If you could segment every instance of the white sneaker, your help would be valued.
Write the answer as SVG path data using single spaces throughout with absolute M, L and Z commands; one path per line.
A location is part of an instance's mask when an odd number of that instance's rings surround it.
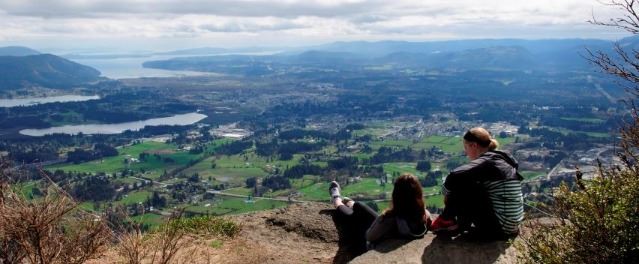
M 341 198 L 340 191 L 340 185 L 336 181 L 332 181 L 329 186 L 329 194 L 331 198 L 331 202 L 334 202 L 336 198 Z

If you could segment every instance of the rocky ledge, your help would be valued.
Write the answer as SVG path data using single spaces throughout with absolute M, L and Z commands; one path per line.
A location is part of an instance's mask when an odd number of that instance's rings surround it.
M 517 263 L 517 251 L 511 242 L 502 241 L 482 242 L 475 241 L 461 237 L 456 239 L 446 238 L 429 233 L 422 239 L 410 241 L 398 240 L 392 240 L 386 241 L 364 254 L 354 259 L 351 263 L 462 263 L 472 263 L 476 264 L 491 263 Z

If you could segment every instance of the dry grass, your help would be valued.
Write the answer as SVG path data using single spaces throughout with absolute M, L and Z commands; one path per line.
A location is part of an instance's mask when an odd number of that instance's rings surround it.
M 12 187 L 11 183 L 19 176 L 19 172 L 11 169 L 7 162 L 0 160 L 0 205 L 0 263 L 38 263 L 42 264 L 55 263 L 83 263 L 90 259 L 99 257 L 106 247 L 111 237 L 109 228 L 99 216 L 89 214 L 76 210 L 77 204 L 68 194 L 52 182 L 42 198 L 29 200 Z M 43 177 L 48 179 L 47 175 L 43 173 Z
M 253 245 L 249 251 L 246 244 L 241 245 L 231 239 L 239 233 L 240 226 L 229 220 L 209 217 L 189 218 L 181 218 L 181 214 L 177 214 L 166 223 L 150 233 L 143 234 L 139 228 L 131 228 L 126 216 L 118 212 L 103 216 L 83 211 L 78 207 L 78 203 L 43 172 L 40 173 L 48 185 L 42 196 L 35 199 L 27 199 L 13 183 L 22 181 L 20 171 L 13 170 L 7 162 L 0 160 L 0 264 L 9 263 L 37 263 L 41 264 L 70 263 L 120 263 L 139 264 L 144 263 L 157 264 L 180 263 L 262 263 L 265 259 L 258 248 Z M 113 229 L 109 227 L 108 220 L 115 220 Z M 223 247 L 217 246 L 220 239 L 225 241 Z M 225 242 L 230 242 L 236 246 L 229 247 Z M 109 248 L 116 249 L 107 252 Z
M 122 262 L 133 264 L 149 263 L 154 264 L 183 263 L 219 263 L 219 261 L 212 261 L 212 257 L 217 255 L 210 251 L 214 247 L 201 243 L 211 238 L 228 240 L 236 235 L 239 231 L 239 226 L 232 222 L 221 218 L 209 217 L 181 218 L 181 214 L 176 214 L 166 223 L 162 225 L 156 230 L 148 234 L 142 234 L 137 228 L 132 232 L 123 234 L 118 237 L 119 243 L 116 248 L 117 253 Z
M 119 239 L 119 243 L 116 248 L 118 254 L 122 262 L 130 264 L 139 264 L 143 263 L 156 264 L 181 263 L 193 263 L 192 258 L 193 254 L 184 251 L 190 251 L 188 245 L 192 243 L 192 239 L 185 237 L 183 233 L 170 230 L 162 230 L 152 234 L 144 235 L 140 231 L 136 231 L 122 235 Z
M 204 238 L 200 236 L 195 236 L 187 235 L 181 239 L 180 244 L 181 246 L 169 263 L 234 264 L 252 264 L 275 263 L 281 262 L 273 259 L 271 254 L 257 244 L 249 242 L 242 238 Z M 89 261 L 88 264 L 103 264 L 130 263 L 128 257 L 122 255 L 122 241 L 100 259 Z M 154 250 L 150 245 L 149 237 L 144 238 L 139 236 L 135 239 L 140 239 L 138 244 L 141 251 L 148 250 Z M 140 263 L 148 264 L 153 263 L 158 263 L 158 259 L 153 260 L 151 252 L 146 252 L 145 257 L 138 259 Z M 220 242 L 222 246 L 212 246 Z

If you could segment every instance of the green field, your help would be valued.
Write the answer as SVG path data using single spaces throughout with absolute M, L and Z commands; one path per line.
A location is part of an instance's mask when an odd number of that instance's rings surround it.
M 109 173 L 119 172 L 128 169 L 139 172 L 146 172 L 144 176 L 153 179 L 157 179 L 163 172 L 187 165 L 192 161 L 200 159 L 206 153 L 229 141 L 228 139 L 219 139 L 211 142 L 206 145 L 204 154 L 191 154 L 187 151 L 178 149 L 177 145 L 159 142 L 149 141 L 118 148 L 118 155 L 101 159 L 78 164 L 60 164 L 46 167 L 49 170 L 58 170 L 79 172 L 96 173 L 100 172 Z M 141 153 L 147 153 L 151 155 L 144 161 L 126 163 L 125 159 L 133 158 L 138 159 Z M 173 161 L 164 161 L 165 158 L 171 159 Z M 154 154 L 160 155 L 158 159 Z
M 461 137 L 457 136 L 428 136 L 418 141 L 406 140 L 376 140 L 371 143 L 371 148 L 376 150 L 383 146 L 388 147 L 396 147 L 401 148 L 410 147 L 414 150 L 420 151 L 421 150 L 427 150 L 433 147 L 436 147 L 449 154 L 457 154 L 463 152 L 463 145 Z M 503 147 L 516 141 L 516 137 L 507 137 L 505 138 L 496 138 Z M 369 156 L 372 154 L 363 154 L 360 156 Z
M 438 208 L 444 208 L 443 197 L 442 195 L 436 195 L 434 196 L 430 196 L 426 197 L 424 201 L 424 205 L 428 207 L 436 206 Z M 379 211 L 377 212 L 381 213 L 385 210 L 390 206 L 390 201 L 385 201 L 381 202 L 376 202 L 377 205 L 379 209 Z
M 233 188 L 224 190 L 224 193 L 234 194 L 239 195 L 243 195 L 247 196 L 252 194 L 253 193 L 253 189 L 252 188 L 240 187 L 237 187 Z
M 404 148 L 409 146 L 413 147 L 413 143 L 409 140 L 399 140 L 388 139 L 384 140 L 376 140 L 371 143 L 370 146 L 375 150 L 379 149 L 381 147 L 397 147 Z
M 499 143 L 500 146 L 505 146 L 514 143 L 518 137 L 504 137 L 506 138 L 497 137 L 496 139 Z
M 300 200 L 319 201 L 329 201 L 328 188 L 328 182 L 318 182 L 306 186 L 297 190 L 303 195 L 300 198 Z
M 357 158 L 357 159 L 361 161 L 364 160 L 369 159 L 376 153 L 366 153 L 359 152 L 349 155 Z
M 139 224 L 146 225 L 147 225 L 152 228 L 160 225 L 166 222 L 166 218 L 162 216 L 154 213 L 146 213 L 146 214 L 130 217 L 132 221 Z
M 125 169 L 130 169 L 136 171 L 144 170 L 145 171 L 154 171 L 158 172 L 162 170 L 168 170 L 188 164 L 192 160 L 198 159 L 200 155 L 178 150 L 176 145 L 158 142 L 149 141 L 124 147 L 118 149 L 118 156 L 109 157 L 98 160 L 77 164 L 66 164 L 50 166 L 46 169 L 53 170 L 58 170 L 94 173 L 102 172 L 109 173 L 119 172 Z M 161 158 L 169 158 L 174 160 L 174 162 L 166 163 L 160 159 L 158 159 L 151 154 L 146 161 L 135 162 L 128 164 L 123 161 L 128 158 L 133 158 L 137 159 L 141 153 L 159 154 Z
M 93 202 L 90 202 L 86 201 L 88 202 L 83 202 L 79 204 L 78 203 L 78 208 L 84 211 L 87 211 L 92 212 L 96 209 Z
M 135 178 L 129 177 L 125 178 L 119 178 L 113 179 L 113 182 L 121 184 L 131 184 L 142 181 L 140 180 Z M 144 176 L 146 177 L 148 174 Z
M 141 203 L 147 200 L 150 195 L 151 197 L 151 192 L 142 190 L 143 191 L 139 191 L 131 192 L 123 196 L 122 200 L 121 200 L 117 202 L 123 204 L 127 205 Z
M 187 212 L 216 215 L 236 214 L 271 209 L 282 207 L 288 204 L 285 202 L 261 199 L 258 198 L 251 203 L 246 202 L 246 200 L 242 198 L 226 198 L 218 199 L 214 201 L 204 201 L 197 205 L 192 205 L 185 208 L 186 213 Z M 210 204 L 210 206 L 205 206 L 206 204 Z
M 570 121 L 576 121 L 586 123 L 600 124 L 606 122 L 606 120 L 598 118 L 583 118 L 567 117 L 563 117 L 559 119 Z
M 367 178 L 362 178 L 361 180 L 354 183 L 342 186 L 342 195 L 353 197 L 359 194 L 367 196 L 376 196 L 388 192 L 392 192 L 392 184 L 386 184 L 384 187 L 379 184 L 377 179 Z M 324 196 L 327 197 L 328 195 L 328 186 L 327 184 L 324 190 Z
M 187 175 L 198 173 L 201 179 L 207 180 L 211 179 L 212 182 L 222 182 L 230 184 L 233 186 L 243 186 L 246 179 L 252 177 L 265 177 L 271 172 L 277 169 L 283 171 L 287 168 L 298 164 L 302 154 L 297 154 L 293 155 L 293 159 L 285 161 L 279 160 L 271 160 L 256 155 L 252 149 L 243 154 L 227 156 L 225 155 L 209 157 L 182 171 Z M 215 168 L 211 168 L 213 163 L 215 163 Z
M 439 148 L 443 150 L 444 152 L 454 154 L 459 153 L 463 151 L 463 147 L 461 138 L 457 136 L 430 136 L 421 140 L 420 142 L 416 144 L 416 148 L 428 149 L 434 146 Z
M 428 206 L 435 206 L 439 208 L 443 208 L 444 206 L 444 196 L 440 194 L 438 195 L 430 196 L 426 197 L 426 201 L 425 205 Z
M 579 131 L 571 130 L 566 128 L 556 127 L 545 127 L 552 131 L 558 132 L 564 134 L 564 135 L 571 134 L 575 134 L 582 133 L 590 137 L 603 138 L 608 138 L 612 137 L 612 135 L 608 133 L 600 132 L 595 132 Z
M 548 174 L 545 172 L 541 171 L 521 171 L 520 173 L 524 178 L 526 180 L 534 179 L 538 177 L 546 176 Z
M 19 188 L 19 193 L 20 193 L 25 197 L 30 199 L 33 198 L 33 189 L 38 186 L 36 186 L 37 182 L 35 181 L 31 181 L 27 182 L 21 183 L 15 186 L 18 189 L 13 189 L 17 191 L 18 191 Z
M 372 128 L 367 128 L 360 130 L 353 131 L 352 134 L 354 137 L 358 137 L 366 135 L 370 135 L 375 138 L 375 137 L 379 137 L 383 135 L 388 132 L 388 129 L 386 128 L 374 128 L 370 127 Z
M 384 172 L 388 174 L 399 173 L 397 174 L 410 173 L 419 177 L 423 177 L 425 174 L 422 172 L 418 171 L 415 169 L 416 165 L 416 163 L 385 163 L 383 164 L 382 164 Z
M 392 191 L 392 184 L 386 184 L 383 188 L 377 181 L 377 179 L 367 178 L 362 178 L 360 181 L 350 184 L 342 186 L 342 190 L 341 191 L 342 195 L 349 197 L 354 197 L 357 195 L 364 195 L 370 198 L 373 196 L 379 195 L 383 193 Z M 303 200 L 322 201 L 326 201 L 330 200 L 328 193 L 329 182 L 318 182 L 316 183 L 312 183 L 298 190 L 303 196 L 299 199 Z
M 378 209 L 378 213 L 381 213 L 385 211 L 383 210 L 386 210 L 390 205 L 390 201 L 384 201 L 380 202 L 376 202 L 377 205 L 379 210 Z
M 393 187 L 392 183 L 389 183 L 384 186 L 381 186 L 376 179 L 368 178 L 364 178 L 358 182 L 342 186 L 341 194 L 347 197 L 354 198 L 359 194 L 363 195 L 369 199 L 377 199 L 382 197 L 374 197 L 386 192 L 385 199 L 390 199 L 392 193 Z M 303 188 L 299 188 L 293 183 L 294 188 L 298 188 L 298 191 L 303 195 L 298 199 L 302 200 L 321 201 L 329 201 L 328 189 L 329 183 L 327 182 L 317 182 L 313 183 L 313 181 L 307 180 Z M 423 188 L 423 193 L 426 194 L 440 193 L 442 181 L 440 178 L 437 185 L 430 187 Z

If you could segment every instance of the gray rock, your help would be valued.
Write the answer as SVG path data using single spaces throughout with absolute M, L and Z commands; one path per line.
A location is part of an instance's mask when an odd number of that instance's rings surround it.
M 413 263 L 471 263 L 475 264 L 490 263 L 516 263 L 518 251 L 512 244 L 512 242 L 502 241 L 480 242 L 460 237 L 454 239 L 428 234 L 422 239 L 410 241 L 400 240 L 389 240 L 378 245 L 373 249 L 349 262 L 352 263 Z

